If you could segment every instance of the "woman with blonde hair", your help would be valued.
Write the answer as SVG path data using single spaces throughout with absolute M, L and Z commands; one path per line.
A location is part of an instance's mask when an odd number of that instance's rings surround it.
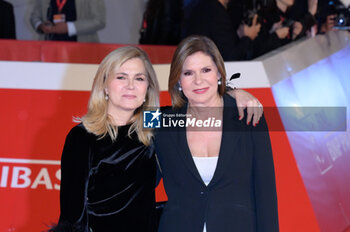
M 159 89 L 156 75 L 146 53 L 137 47 L 121 47 L 107 55 L 100 64 L 93 83 L 87 114 L 81 118 L 81 123 L 73 128 L 67 136 L 61 160 L 61 181 L 60 202 L 61 212 L 58 225 L 51 231 L 92 231 L 96 232 L 119 231 L 156 231 L 154 204 L 155 200 L 156 163 L 153 146 L 149 146 L 152 138 L 152 131 L 142 129 L 142 111 L 149 106 L 159 106 Z
M 105 57 L 99 66 L 93 84 L 87 114 L 81 118 L 81 123 L 71 129 L 66 138 L 61 160 L 61 181 L 60 202 L 61 212 L 58 225 L 51 229 L 51 231 L 82 231 L 86 232 L 133 231 L 156 231 L 155 201 L 156 165 L 154 147 L 152 143 L 152 131 L 143 129 L 143 117 L 142 112 L 148 107 L 159 107 L 159 87 L 155 72 L 146 53 L 139 48 L 130 46 L 118 48 Z M 242 93 L 243 99 L 256 99 L 247 94 Z

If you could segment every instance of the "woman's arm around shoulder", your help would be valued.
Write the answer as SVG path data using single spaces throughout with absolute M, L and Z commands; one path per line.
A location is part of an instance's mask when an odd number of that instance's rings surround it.
M 245 112 L 247 116 L 246 119 L 247 126 L 248 125 L 252 122 L 253 125 L 257 124 L 263 114 L 263 109 L 262 105 L 259 101 L 258 99 L 248 92 L 244 90 L 235 88 L 236 89 L 231 89 L 227 91 L 227 94 L 236 100 L 239 114 L 239 119 L 241 120 L 245 117 Z

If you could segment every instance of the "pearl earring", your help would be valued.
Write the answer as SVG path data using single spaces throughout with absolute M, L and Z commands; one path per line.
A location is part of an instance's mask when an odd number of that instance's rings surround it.
M 221 80 L 222 79 L 218 80 L 218 85 L 221 85 L 222 84 Z
M 179 91 L 182 91 L 182 87 L 180 85 L 178 88 Z
M 109 98 L 108 94 L 106 94 L 105 99 L 107 102 L 109 99 Z

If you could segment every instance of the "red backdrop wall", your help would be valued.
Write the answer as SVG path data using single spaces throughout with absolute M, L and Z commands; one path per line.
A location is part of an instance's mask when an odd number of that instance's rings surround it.
M 0 231 L 40 231 L 47 229 L 47 225 L 57 221 L 59 214 L 59 198 L 60 170 L 59 161 L 66 134 L 73 127 L 72 116 L 80 116 L 85 113 L 89 95 L 89 91 L 42 90 L 20 89 L 5 89 L 0 86 L 0 103 L 1 107 L 0 122 L 0 218 Z M 274 156 L 278 196 L 280 229 L 283 232 L 315 232 L 320 230 L 300 175 L 287 137 L 284 132 L 270 132 Z M 110 51 L 122 45 L 107 45 L 43 42 L 0 41 L 0 60 L 88 63 L 98 63 Z M 150 56 L 153 63 L 170 63 L 175 47 L 151 46 L 143 46 Z M 270 88 L 252 88 L 246 90 L 254 94 L 265 106 L 276 106 Z M 171 104 L 168 92 L 164 91 L 161 94 L 161 105 L 167 105 Z M 157 190 L 157 200 L 167 200 L 164 190 L 161 185 Z M 267 115 L 268 124 L 276 123 L 275 115 Z M 0 78 L 12 78 L 9 76 Z

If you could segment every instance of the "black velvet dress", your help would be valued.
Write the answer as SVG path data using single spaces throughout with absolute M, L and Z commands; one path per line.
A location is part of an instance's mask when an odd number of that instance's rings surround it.
M 155 199 L 156 165 L 153 146 L 148 147 L 138 141 L 137 136 L 134 132 L 131 138 L 127 136 L 129 125 L 118 128 L 117 141 L 113 142 L 109 136 L 99 140 L 95 135 L 87 132 L 83 125 L 79 124 L 72 129 L 67 136 L 62 156 L 61 167 L 61 179 L 60 202 L 61 211 L 59 223 L 52 231 L 64 231 L 105 232 L 116 231 L 120 232 L 129 231 L 155 231 Z

